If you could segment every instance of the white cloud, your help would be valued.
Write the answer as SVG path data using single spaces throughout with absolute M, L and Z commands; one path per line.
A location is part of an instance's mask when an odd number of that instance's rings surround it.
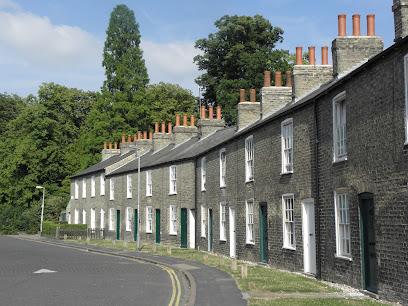
M 154 42 L 150 40 L 142 40 L 141 46 L 148 71 L 150 79 L 150 83 L 157 83 L 161 81 L 168 83 L 178 84 L 183 87 L 196 92 L 197 85 L 195 85 L 194 80 L 200 73 L 197 68 L 197 65 L 193 63 L 193 57 L 201 53 L 199 50 L 194 48 L 194 41 L 181 41 L 162 44 Z
M 18 57 L 18 60 L 28 66 L 37 67 L 70 67 L 95 63 L 95 61 L 101 62 L 102 45 L 89 33 L 79 28 L 65 25 L 53 25 L 47 17 L 42 17 L 29 13 L 19 11 L 15 13 L 0 11 L 0 48 L 7 51 L 12 57 Z
M 0 0 L 0 9 L 3 8 L 9 8 L 17 10 L 19 10 L 21 9 L 20 5 L 10 0 Z

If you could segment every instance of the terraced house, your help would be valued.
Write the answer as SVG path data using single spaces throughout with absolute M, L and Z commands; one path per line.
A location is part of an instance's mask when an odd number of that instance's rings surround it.
M 332 65 L 328 65 L 328 47 L 322 47 L 322 64 L 316 65 L 313 47 L 309 47 L 310 65 L 302 65 L 302 48 L 297 49 L 297 62 L 282 87 L 281 72 L 275 72 L 275 86 L 270 86 L 271 72 L 265 72 L 265 85 L 260 90 L 261 102 L 255 102 L 255 89 L 250 90 L 250 101 L 245 101 L 245 90 L 241 90 L 241 100 L 237 106 L 238 126 L 225 127 L 220 108 L 202 108 L 197 125 L 194 117 L 176 116 L 176 127 L 156 124 L 154 133 L 140 133 L 132 139 L 123 137 L 120 149 L 104 146 L 101 162 L 73 176 L 71 180 L 71 199 L 67 207 L 68 219 L 70 223 L 85 223 L 92 228 L 103 228 L 106 238 L 134 241 L 138 232 L 143 243 L 158 243 L 198 249 L 256 262 L 263 262 L 275 267 L 302 272 L 330 281 L 343 283 L 378 295 L 387 300 L 408 303 L 408 94 L 408 2 L 394 0 L 392 9 L 395 17 L 395 44 L 384 51 L 382 39 L 374 34 L 374 15 L 367 15 L 367 35 L 361 36 L 359 15 L 353 15 L 353 36 L 346 36 L 345 15 L 339 15 L 339 33 L 332 43 Z M 137 176 L 140 162 L 140 182 Z

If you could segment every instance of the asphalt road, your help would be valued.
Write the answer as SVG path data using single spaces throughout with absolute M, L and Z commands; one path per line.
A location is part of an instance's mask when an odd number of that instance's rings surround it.
M 170 277 L 170 273 L 161 267 L 151 264 L 118 257 L 92 253 L 67 247 L 56 246 L 38 242 L 21 240 L 5 236 L 0 236 L 0 305 L 156 305 L 169 305 L 175 294 L 175 289 Z M 43 269 L 56 272 L 39 273 Z

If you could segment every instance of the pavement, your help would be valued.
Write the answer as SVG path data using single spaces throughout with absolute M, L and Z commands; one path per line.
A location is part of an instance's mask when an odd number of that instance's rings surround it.
M 210 305 L 235 305 L 233 306 L 247 305 L 248 294 L 243 294 L 238 288 L 235 279 L 225 272 L 213 267 L 197 262 L 176 258 L 156 255 L 132 251 L 125 251 L 112 249 L 99 246 L 88 245 L 84 245 L 38 236 L 40 235 L 17 235 L 12 237 L 36 241 L 39 241 L 56 245 L 67 246 L 79 249 L 85 249 L 91 252 L 100 253 L 128 258 L 136 259 L 144 261 L 167 266 L 174 270 L 181 272 L 185 277 L 189 285 L 187 296 L 182 300 L 187 301 L 186 305 L 192 306 L 193 305 L 205 306 Z

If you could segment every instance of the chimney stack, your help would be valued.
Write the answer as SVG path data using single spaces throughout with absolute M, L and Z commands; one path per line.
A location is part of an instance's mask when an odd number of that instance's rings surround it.
M 392 9 L 394 16 L 394 21 L 395 37 L 394 41 L 396 41 L 403 38 L 408 35 L 408 1 L 406 0 L 393 0 L 393 4 Z
M 338 15 L 339 20 L 339 36 L 334 39 L 332 43 L 333 69 L 333 76 L 335 77 L 349 70 L 360 63 L 379 53 L 383 50 L 383 42 L 382 38 L 375 36 L 374 29 L 375 28 L 374 21 L 374 15 L 367 16 L 367 32 L 368 36 L 361 36 L 360 23 L 360 15 L 357 14 L 353 15 L 353 36 L 345 36 L 345 30 L 346 15 Z M 344 35 L 340 35 L 343 31 Z
M 188 126 L 187 121 L 187 114 L 183 114 L 183 125 L 181 126 L 179 125 L 174 127 L 172 131 L 173 135 L 174 143 L 177 145 L 190 138 L 195 137 L 198 135 L 198 130 L 196 126 L 195 128 L 195 119 L 194 115 L 191 116 L 190 121 L 190 126 Z M 202 106 L 201 111 L 202 112 L 204 112 L 204 117 L 205 115 L 205 106 Z
M 245 102 L 245 89 L 240 89 L 240 101 L 237 107 L 237 126 L 239 130 L 251 123 L 255 121 L 260 119 L 260 102 L 256 102 L 256 89 L 250 89 L 250 102 Z
M 214 113 L 213 106 L 209 106 L 209 118 L 207 119 L 201 115 L 201 119 L 200 119 L 197 124 L 198 130 L 198 135 L 201 139 L 202 138 L 215 131 L 225 127 L 225 121 L 222 119 L 214 119 Z M 205 106 L 203 111 L 203 108 L 200 110 L 205 113 Z
M 101 160 L 103 161 L 113 156 L 121 155 L 120 154 L 120 150 L 117 150 L 117 144 L 115 141 L 115 149 L 112 149 L 112 142 L 109 142 L 109 148 L 108 150 L 108 146 L 107 142 L 104 142 L 104 147 L 102 151 L 101 152 Z

